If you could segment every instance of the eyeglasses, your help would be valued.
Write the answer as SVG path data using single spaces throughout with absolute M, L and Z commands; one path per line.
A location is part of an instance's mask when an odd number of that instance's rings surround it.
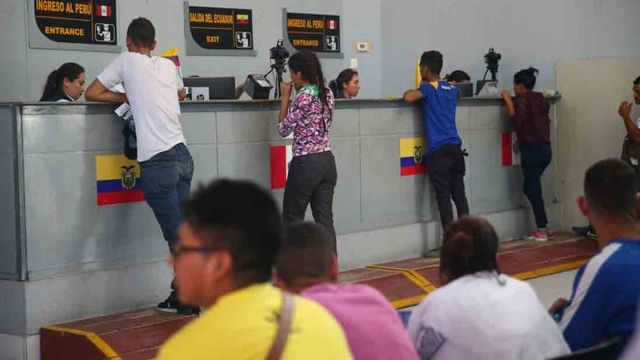
M 218 247 L 196 247 L 180 246 L 176 246 L 171 253 L 172 256 L 177 259 L 179 257 L 186 253 L 211 253 L 222 249 Z

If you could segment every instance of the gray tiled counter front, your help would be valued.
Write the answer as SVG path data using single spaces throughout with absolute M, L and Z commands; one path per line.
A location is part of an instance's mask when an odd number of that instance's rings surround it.
M 86 271 L 99 271 L 121 266 L 160 260 L 165 256 L 166 247 L 152 212 L 145 203 L 96 206 L 96 155 L 119 154 L 122 148 L 121 121 L 113 115 L 114 105 L 85 103 L 64 104 L 48 103 L 0 103 L 0 159 L 2 192 L 9 201 L 1 205 L 6 216 L 1 219 L 4 230 L 0 276 L 7 279 L 39 279 Z M 437 222 L 438 216 L 430 185 L 425 175 L 400 176 L 399 140 L 405 137 L 423 136 L 424 128 L 420 107 L 395 100 L 363 100 L 337 101 L 333 121 L 332 144 L 339 171 L 334 203 L 335 223 L 339 236 L 414 224 Z M 221 177 L 248 179 L 270 189 L 270 146 L 290 144 L 292 140 L 280 138 L 276 130 L 279 103 L 274 101 L 213 101 L 182 104 L 182 121 L 185 135 L 195 161 L 194 185 Z M 517 210 L 522 206 L 521 175 L 518 167 L 502 167 L 501 162 L 500 132 L 511 129 L 500 99 L 462 99 L 457 110 L 458 128 L 471 157 L 467 158 L 467 188 L 472 212 L 480 214 Z M 556 194 L 552 184 L 547 180 L 545 194 Z M 282 188 L 271 191 L 281 205 Z

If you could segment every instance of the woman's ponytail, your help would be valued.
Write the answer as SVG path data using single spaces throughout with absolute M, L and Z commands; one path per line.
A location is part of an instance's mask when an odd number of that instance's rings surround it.
M 340 96 L 340 89 L 336 80 L 331 80 L 329 83 L 329 87 L 332 91 L 334 95 L 335 98 L 339 98 Z
M 288 65 L 292 71 L 300 72 L 304 80 L 318 87 L 319 94 L 319 98 L 323 106 L 328 106 L 328 97 L 327 99 L 328 91 L 326 81 L 323 74 L 320 62 L 316 54 L 306 50 L 304 50 L 296 53 L 289 58 Z
M 323 105 L 324 106 L 328 106 L 328 90 L 326 85 L 326 81 L 324 77 L 319 58 L 315 55 L 315 61 L 317 69 L 317 73 L 319 93 L 319 97 Z
M 47 101 L 52 100 L 56 93 L 59 86 L 59 78 L 58 80 L 59 70 L 54 70 L 48 75 L 40 101 Z

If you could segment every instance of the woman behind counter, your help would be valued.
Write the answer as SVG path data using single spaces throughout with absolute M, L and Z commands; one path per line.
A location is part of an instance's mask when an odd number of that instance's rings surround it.
M 63 102 L 75 102 L 81 97 L 84 91 L 85 77 L 85 70 L 81 65 L 71 62 L 67 62 L 60 66 L 57 70 L 53 70 L 48 76 L 40 101 Z
M 337 180 L 336 162 L 330 148 L 329 135 L 332 122 L 334 99 L 331 89 L 327 88 L 319 60 L 313 52 L 301 51 L 292 56 L 288 62 L 292 83 L 280 83 L 282 99 L 278 121 L 278 132 L 284 138 L 293 132 L 293 157 L 290 163 L 283 199 L 283 220 L 289 223 L 303 221 L 306 209 L 310 202 L 314 220 L 326 228 L 332 239 L 335 251 L 336 247 L 332 208 L 334 191 Z M 293 86 L 297 90 L 297 94 L 289 108 L 290 98 Z
M 346 69 L 339 73 L 337 78 L 329 83 L 329 86 L 333 92 L 334 98 L 339 99 L 350 99 L 354 98 L 358 95 L 360 88 L 359 74 L 356 70 L 350 69 Z

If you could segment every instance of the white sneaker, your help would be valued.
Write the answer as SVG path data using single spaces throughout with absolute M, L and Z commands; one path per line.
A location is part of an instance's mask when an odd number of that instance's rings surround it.
M 543 242 L 549 241 L 550 239 L 547 232 L 545 231 L 535 231 L 533 234 L 527 237 L 527 240 L 531 240 Z

